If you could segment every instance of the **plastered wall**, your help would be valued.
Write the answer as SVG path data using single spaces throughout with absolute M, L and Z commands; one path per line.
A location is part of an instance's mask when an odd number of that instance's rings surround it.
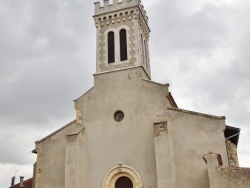
M 250 168 L 229 167 L 223 166 L 219 159 L 220 159 L 220 155 L 218 154 L 211 153 L 204 156 L 205 161 L 206 160 L 208 171 L 209 178 L 210 188 L 249 188 L 250 186 Z
M 120 163 L 133 168 L 140 174 L 144 187 L 157 187 L 156 169 L 154 139 L 154 122 L 162 121 L 166 120 L 165 109 L 170 105 L 166 97 L 168 93 L 168 85 L 163 85 L 144 80 L 147 77 L 143 69 L 140 67 L 109 73 L 95 75 L 94 87 L 89 93 L 78 99 L 78 103 L 82 104 L 81 108 L 83 119 L 83 123 L 86 129 L 85 132 L 87 148 L 88 168 L 87 187 L 100 187 L 107 172 L 112 168 Z M 114 119 L 114 113 L 118 110 L 124 111 L 125 116 L 122 122 L 116 122 Z
M 203 160 L 204 154 L 211 152 L 217 152 L 221 153 L 222 159 L 226 166 L 228 164 L 227 153 L 225 144 L 224 131 L 226 126 L 225 123 L 225 117 L 212 116 L 188 111 L 179 109 L 175 109 L 169 108 L 170 118 L 168 121 L 168 126 L 171 131 L 172 136 L 173 150 L 173 156 L 175 165 L 173 171 L 176 177 L 175 186 L 179 188 L 185 187 L 186 188 L 209 188 L 209 183 L 207 171 L 207 167 Z
M 225 118 L 188 111 L 171 107 L 167 98 L 169 84 L 159 84 L 148 80 L 147 75 L 142 67 L 137 67 L 106 73 L 94 74 L 94 87 L 75 101 L 77 120 L 37 142 L 37 163 L 36 188 L 68 188 L 79 187 L 86 188 L 103 187 L 103 182 L 108 172 L 113 168 L 119 166 L 125 166 L 133 168 L 141 181 L 144 188 L 163 188 L 167 187 L 176 188 L 209 188 L 209 178 L 206 165 L 203 160 L 204 154 L 211 152 L 220 153 L 224 164 L 228 167 L 228 161 L 224 134 L 225 126 Z M 120 122 L 115 122 L 114 113 L 118 110 L 124 111 L 124 119 Z

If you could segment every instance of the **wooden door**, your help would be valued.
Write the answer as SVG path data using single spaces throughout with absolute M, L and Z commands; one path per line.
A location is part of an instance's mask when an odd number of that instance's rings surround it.
M 133 184 L 131 180 L 127 177 L 121 177 L 116 181 L 115 186 L 115 188 L 133 188 Z

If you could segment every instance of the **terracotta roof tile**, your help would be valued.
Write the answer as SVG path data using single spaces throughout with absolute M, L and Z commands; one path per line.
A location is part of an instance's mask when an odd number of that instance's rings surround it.
M 29 178 L 31 179 L 28 179 L 23 182 L 23 186 L 20 186 L 20 183 L 17 184 L 11 187 L 12 188 L 32 188 L 32 186 L 33 178 Z

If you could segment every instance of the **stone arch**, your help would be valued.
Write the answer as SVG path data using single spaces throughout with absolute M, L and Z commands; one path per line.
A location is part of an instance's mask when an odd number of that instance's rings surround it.
M 128 177 L 133 183 L 133 188 L 142 188 L 142 182 L 140 177 L 138 173 L 132 168 L 128 166 L 122 165 L 112 168 L 107 174 L 106 174 L 104 179 L 102 188 L 115 188 L 115 184 L 118 179 L 122 177 Z

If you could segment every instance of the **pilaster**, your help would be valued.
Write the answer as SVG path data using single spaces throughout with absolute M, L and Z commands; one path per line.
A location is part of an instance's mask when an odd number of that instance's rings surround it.
M 38 143 L 37 145 L 36 143 L 36 148 L 35 150 L 37 154 L 37 159 L 35 169 L 35 178 L 34 180 L 35 188 L 40 188 L 41 186 L 40 187 L 41 172 L 41 161 L 42 159 L 41 148 Z
M 79 187 L 86 188 L 86 180 L 87 182 L 86 173 L 86 157 L 84 135 L 84 127 L 78 127 L 70 133 L 67 136 L 65 164 L 65 188 L 74 188 Z
M 156 158 L 157 176 L 157 182 L 158 188 L 167 188 L 165 187 L 171 188 L 175 188 L 175 178 L 174 161 L 172 160 L 171 153 L 171 143 L 168 130 L 168 122 L 160 122 L 154 124 L 154 133 L 155 153 Z

